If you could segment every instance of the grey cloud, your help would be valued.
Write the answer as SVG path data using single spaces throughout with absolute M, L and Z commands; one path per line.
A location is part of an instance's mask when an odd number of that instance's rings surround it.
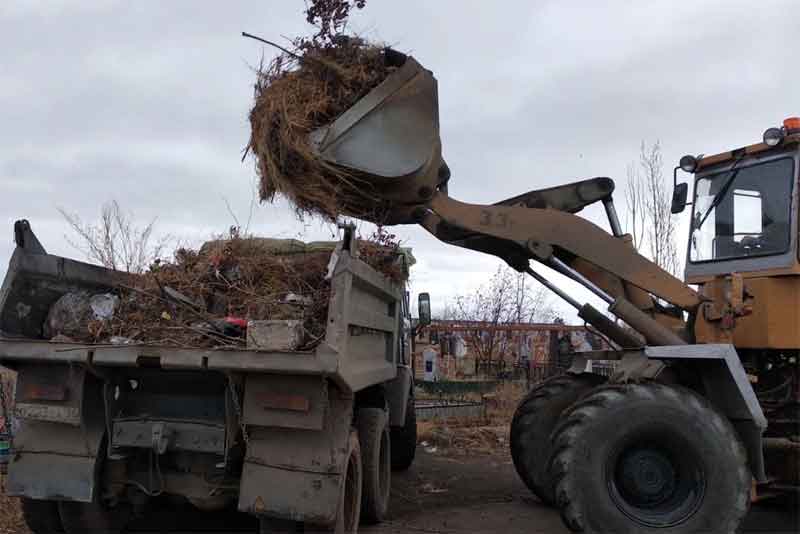
M 453 171 L 452 194 L 468 202 L 490 202 L 528 190 L 598 175 L 610 175 L 623 185 L 626 165 L 635 158 L 640 140 L 661 140 L 667 167 L 684 152 L 716 152 L 757 141 L 765 128 L 800 110 L 791 89 L 800 82 L 790 41 L 800 9 L 792 0 L 762 2 L 757 9 L 745 1 L 568 3 L 552 1 L 371 2 L 354 19 L 352 29 L 413 54 L 439 78 L 444 153 Z M 5 2 L 0 9 L 0 51 L 0 266 L 6 264 L 12 250 L 11 224 L 16 217 L 29 217 L 46 246 L 59 253 L 76 255 L 63 240 L 65 228 L 55 208 L 61 206 L 87 219 L 95 217 L 102 203 L 114 197 L 144 220 L 157 217 L 160 230 L 197 241 L 233 223 L 222 199 L 227 198 L 240 219 L 247 217 L 254 177 L 252 161 L 239 161 L 249 132 L 247 117 L 252 95 L 253 65 L 274 51 L 238 36 L 243 29 L 276 40 L 306 31 L 299 1 L 219 2 L 198 1 L 86 2 L 61 0 L 44 2 Z M 420 260 L 414 286 L 442 295 L 467 289 L 495 270 L 499 260 L 445 246 L 420 229 L 402 226 L 395 231 L 413 247 Z M 332 237 L 336 229 L 315 221 L 299 222 L 284 202 L 256 207 L 252 229 L 265 234 L 312 239 Z M 584 213 L 602 223 L 602 209 Z

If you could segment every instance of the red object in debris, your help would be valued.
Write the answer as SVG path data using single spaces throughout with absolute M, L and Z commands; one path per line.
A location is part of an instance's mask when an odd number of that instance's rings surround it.
M 229 316 L 224 319 L 226 323 L 237 326 L 243 329 L 247 329 L 248 320 L 240 317 L 233 317 Z

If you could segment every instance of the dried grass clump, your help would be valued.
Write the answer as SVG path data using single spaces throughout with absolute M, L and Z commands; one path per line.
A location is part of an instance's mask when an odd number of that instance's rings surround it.
M 351 172 L 325 162 L 310 148 L 309 133 L 330 123 L 384 80 L 395 67 L 387 66 L 384 48 L 357 38 L 338 35 L 327 41 L 298 41 L 294 52 L 286 51 L 258 70 L 255 86 L 255 103 L 250 113 L 251 136 L 246 150 L 255 154 L 260 183 L 261 200 L 272 200 L 276 194 L 281 194 L 293 203 L 299 215 L 318 214 L 333 221 L 340 213 L 379 221 L 380 202 L 368 182 Z
M 119 303 L 111 320 L 93 320 L 78 341 L 96 343 L 128 343 L 186 347 L 241 347 L 246 344 L 243 335 L 228 333 L 224 320 L 230 317 L 248 320 L 271 320 L 294 319 L 303 321 L 305 344 L 298 349 L 312 349 L 324 337 L 331 290 L 330 280 L 326 279 L 328 265 L 335 242 L 304 243 L 292 240 L 234 236 L 209 242 L 199 250 L 178 249 L 172 262 L 161 262 L 117 288 Z M 360 259 L 393 281 L 400 282 L 406 276 L 396 257 L 402 253 L 391 235 L 383 233 L 370 240 L 358 240 Z
M 0 534 L 26 534 L 30 533 L 24 521 L 19 501 L 17 498 L 9 497 L 4 492 L 5 482 L 5 476 L 0 474 Z

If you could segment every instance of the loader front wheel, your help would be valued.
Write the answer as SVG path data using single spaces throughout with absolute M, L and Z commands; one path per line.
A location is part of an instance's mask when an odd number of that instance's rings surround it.
M 550 505 L 555 504 L 553 484 L 547 469 L 552 450 L 551 434 L 562 412 L 582 397 L 594 387 L 604 380 L 596 375 L 564 375 L 549 379 L 534 387 L 519 404 L 513 417 L 510 429 L 510 450 L 513 463 L 518 474 L 527 487 L 544 503 Z
M 554 433 L 554 453 L 550 467 L 555 483 L 557 503 L 566 526 L 577 533 L 656 533 L 700 532 L 723 533 L 735 532 L 748 510 L 751 479 L 744 448 L 730 422 L 702 397 L 682 387 L 652 383 L 606 386 L 597 388 L 564 414 Z

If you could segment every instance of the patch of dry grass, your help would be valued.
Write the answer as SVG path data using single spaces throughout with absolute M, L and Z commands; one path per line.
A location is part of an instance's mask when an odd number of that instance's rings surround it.
M 489 394 L 461 396 L 459 400 L 483 401 L 486 405 L 486 418 L 456 418 L 445 420 L 422 421 L 418 423 L 418 443 L 426 443 L 428 448 L 434 447 L 445 455 L 464 456 L 478 454 L 503 454 L 507 453 L 510 422 L 518 403 L 527 392 L 525 383 L 505 382 Z
M 0 474 L 0 534 L 30 534 L 26 526 L 23 519 L 18 499 L 6 496 L 5 493 L 5 477 Z

